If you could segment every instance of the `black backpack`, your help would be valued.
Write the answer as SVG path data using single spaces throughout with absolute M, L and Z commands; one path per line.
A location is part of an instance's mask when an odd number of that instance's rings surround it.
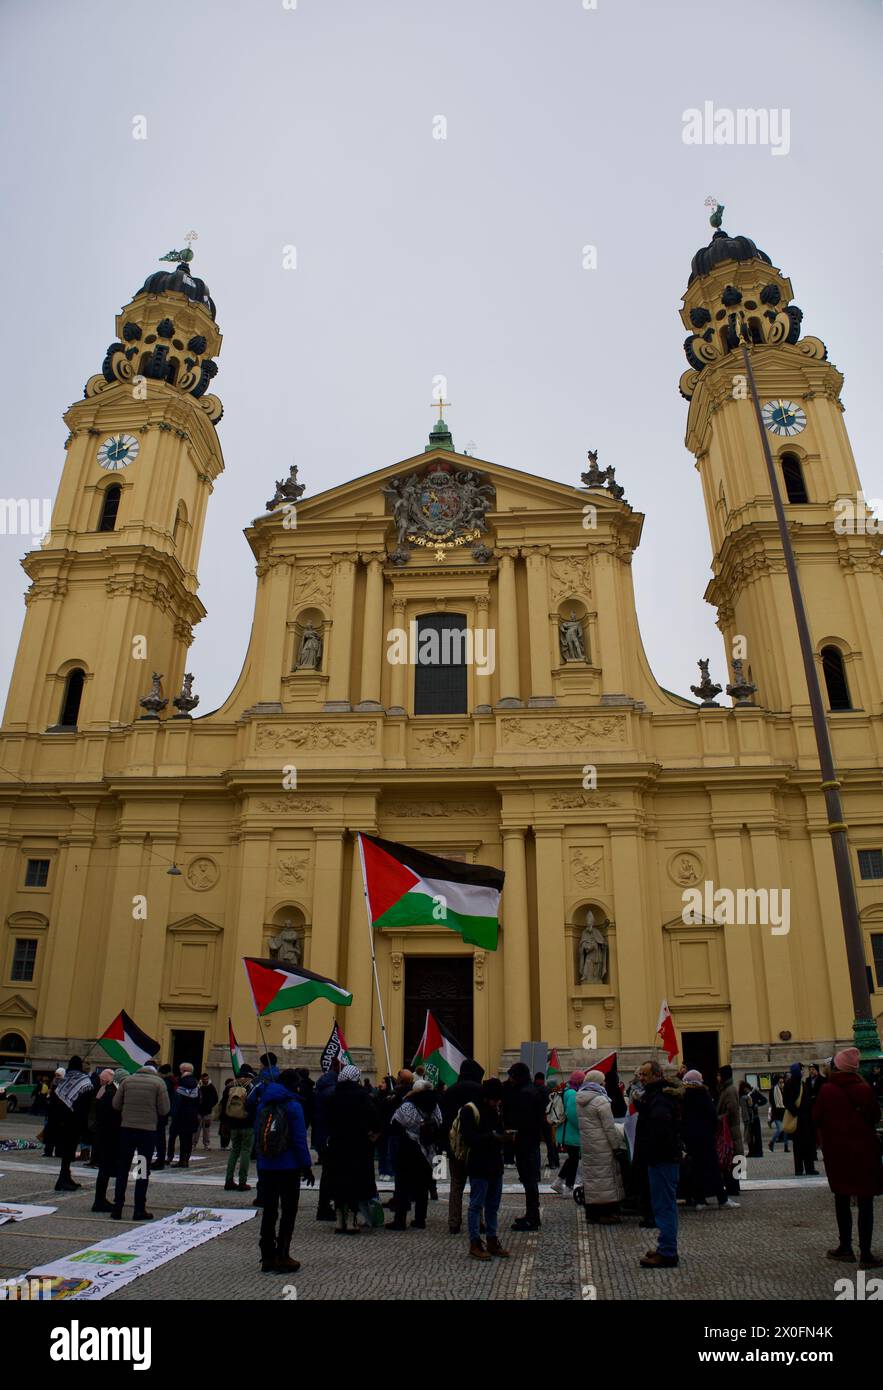
M 257 1155 L 266 1158 L 277 1158 L 289 1148 L 289 1125 L 287 1107 L 288 1101 L 272 1101 L 264 1104 L 259 1111 L 257 1130 Z

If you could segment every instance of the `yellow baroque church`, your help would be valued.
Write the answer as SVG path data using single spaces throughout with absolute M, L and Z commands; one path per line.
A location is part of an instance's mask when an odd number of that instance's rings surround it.
M 294 470 L 245 533 L 257 563 L 254 623 L 242 673 L 221 709 L 196 717 L 187 652 L 201 617 L 197 569 L 207 506 L 224 464 L 218 432 L 222 404 L 210 391 L 221 342 L 212 299 L 183 252 L 175 268 L 156 271 L 121 312 L 103 365 L 65 416 L 70 432 L 49 535 L 23 561 L 31 586 L 2 729 L 2 921 L 0 1054 L 50 1065 L 88 1047 L 122 1008 L 160 1042 L 164 1059 L 227 1069 L 227 1017 L 249 1057 L 262 1050 L 241 958 L 277 956 L 346 984 L 354 1003 L 337 1014 L 351 1053 L 374 1075 L 386 1069 L 355 834 L 360 830 L 446 857 L 506 870 L 498 951 L 476 950 L 441 922 L 376 932 L 377 976 L 394 1067 L 411 1058 L 429 1006 L 470 1054 L 495 1071 L 532 1038 L 558 1048 L 563 1066 L 616 1048 L 625 1070 L 652 1048 L 661 999 L 668 999 L 685 1060 L 710 1072 L 719 1061 L 760 1073 L 851 1041 L 853 1012 L 825 807 L 793 611 L 752 402 L 740 388 L 739 325 L 746 329 L 793 537 L 846 805 L 874 1012 L 883 1010 L 883 581 L 879 539 L 862 525 L 838 526 L 843 502 L 861 491 L 839 399 L 843 380 L 818 338 L 803 336 L 790 282 L 749 238 L 719 232 L 695 255 L 685 297 L 687 437 L 703 492 L 713 555 L 706 598 L 716 609 L 728 663 L 729 706 L 706 669 L 693 701 L 659 687 L 643 654 L 630 566 L 644 522 L 595 455 L 577 487 L 457 453 L 441 411 L 423 452 L 309 497 Z M 314 1070 L 336 1015 L 325 1000 L 265 1022 L 270 1045 Z M 787 931 L 704 909 L 717 889 L 791 895 Z M 703 911 L 684 912 L 692 889 L 702 894 Z

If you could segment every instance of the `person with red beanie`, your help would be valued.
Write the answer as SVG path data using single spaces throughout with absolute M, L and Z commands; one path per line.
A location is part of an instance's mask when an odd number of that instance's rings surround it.
M 857 1048 L 851 1047 L 838 1052 L 833 1059 L 833 1067 L 822 1085 L 813 1107 L 812 1116 L 822 1149 L 829 1186 L 833 1194 L 840 1244 L 826 1253 L 834 1261 L 855 1262 L 852 1237 L 851 1198 L 857 1198 L 858 1216 L 859 1268 L 865 1270 L 883 1268 L 883 1259 L 872 1252 L 874 1197 L 883 1191 L 883 1169 L 875 1127 L 882 1111 L 872 1089 L 859 1073 L 860 1055 Z

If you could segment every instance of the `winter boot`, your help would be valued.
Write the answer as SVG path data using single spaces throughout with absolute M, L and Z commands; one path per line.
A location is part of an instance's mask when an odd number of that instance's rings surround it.
M 487 1250 L 491 1256 L 499 1258 L 508 1258 L 510 1252 L 502 1246 L 499 1240 L 496 1236 L 487 1236 Z
M 96 1180 L 94 1200 L 91 1211 L 95 1213 L 109 1213 L 113 1211 L 113 1205 L 107 1199 L 107 1190 L 109 1177 L 105 1175 L 99 1175 Z
M 485 1248 L 483 1242 L 479 1237 L 474 1239 L 470 1239 L 469 1252 L 470 1257 L 484 1261 L 490 1260 L 492 1256 Z

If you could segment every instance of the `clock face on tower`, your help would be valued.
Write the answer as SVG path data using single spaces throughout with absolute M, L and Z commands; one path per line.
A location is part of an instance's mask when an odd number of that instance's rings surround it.
M 768 401 L 762 408 L 762 419 L 767 430 L 778 436 L 792 436 L 802 432 L 806 425 L 806 414 L 797 404 L 787 400 L 779 399 Z
M 140 444 L 134 436 L 122 433 L 115 436 L 108 437 L 101 445 L 98 451 L 97 458 L 99 464 L 104 470 L 115 471 L 123 469 L 134 460 L 140 449 Z

